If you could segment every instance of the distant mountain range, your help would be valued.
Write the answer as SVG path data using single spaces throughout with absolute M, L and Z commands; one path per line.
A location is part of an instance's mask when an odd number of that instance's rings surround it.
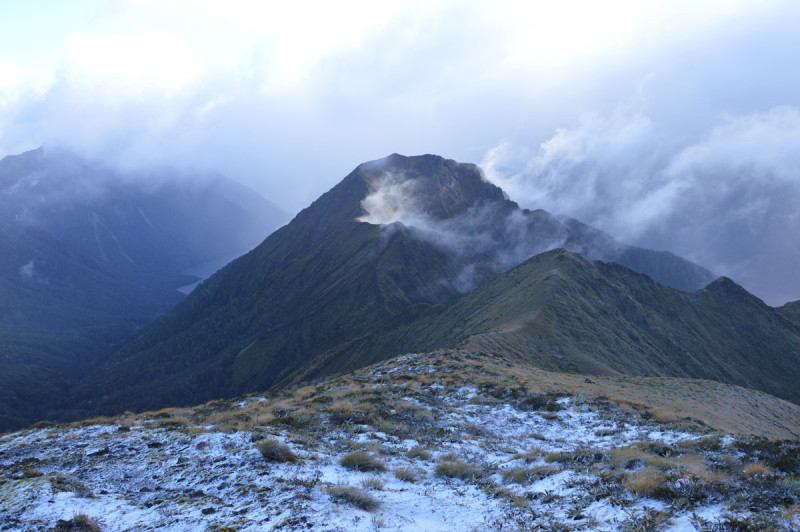
M 192 176 L 166 170 L 136 175 L 120 173 L 86 161 L 66 151 L 39 149 L 0 159 L 0 373 L 0 430 L 47 415 L 53 404 L 63 402 L 67 389 L 97 364 L 115 344 L 179 302 L 184 297 L 176 289 L 198 279 L 184 272 L 197 265 L 247 251 L 278 225 L 283 212 L 252 191 L 220 176 Z
M 46 232 L 62 242 L 66 242 L 101 260 L 130 271 L 174 274 L 208 261 L 239 254 L 255 246 L 289 217 L 280 209 L 251 190 L 218 174 L 190 174 L 166 168 L 146 172 L 122 173 L 85 160 L 70 152 L 40 148 L 19 155 L 6 157 L 0 161 L 0 212 L 21 226 L 35 228 Z
M 714 278 L 709 271 L 671 254 L 627 246 L 577 220 L 521 209 L 485 180 L 477 167 L 431 155 L 412 157 L 394 155 L 358 166 L 350 175 L 248 254 L 237 259 L 199 286 L 185 301 L 127 341 L 82 383 L 74 400 L 80 412 L 104 413 L 126 408 L 139 410 L 177 404 L 194 404 L 214 398 L 274 388 L 359 367 L 407 351 L 464 344 L 487 354 L 495 349 L 531 360 L 544 368 L 589 373 L 694 376 L 744 384 L 797 400 L 795 363 L 800 352 L 797 334 L 784 310 L 771 309 L 727 279 L 718 280 L 694 295 Z M 559 247 L 573 250 L 547 253 L 503 273 L 536 253 Z M 774 366 L 761 372 L 764 359 Z

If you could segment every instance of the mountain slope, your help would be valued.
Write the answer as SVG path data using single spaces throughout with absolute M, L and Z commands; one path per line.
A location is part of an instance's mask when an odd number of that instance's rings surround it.
M 384 345 L 414 345 L 421 349 L 459 344 L 472 351 L 504 354 L 526 360 L 543 369 L 607 375 L 652 375 L 711 379 L 755 388 L 800 404 L 800 330 L 777 309 L 771 308 L 727 278 L 720 278 L 694 294 L 668 288 L 641 274 L 612 263 L 595 262 L 563 249 L 541 254 L 472 291 L 440 315 L 421 320 L 402 330 L 393 332 L 372 348 L 381 351 Z
M 86 400 L 101 395 L 106 411 L 121 403 L 137 409 L 167 404 L 187 404 L 270 386 L 310 361 L 316 354 L 372 332 L 411 321 L 430 306 L 455 300 L 455 295 L 445 287 L 428 287 L 430 278 L 440 273 L 447 262 L 438 251 L 400 230 L 387 240 L 379 227 L 349 221 L 344 229 L 325 238 L 306 256 L 263 276 L 251 265 L 264 257 L 257 250 L 235 261 L 200 286 L 176 308 L 128 342 L 80 388 Z
M 798 530 L 800 407 L 760 392 L 707 381 L 662 378 L 600 377 L 588 384 L 581 376 L 546 372 L 519 361 L 455 351 L 405 354 L 378 365 L 293 390 L 220 400 L 187 408 L 92 419 L 69 425 L 44 424 L 0 438 L 0 528 L 18 530 L 85 530 L 91 522 L 108 531 L 317 529 L 358 531 L 547 530 L 782 530 Z
M 485 181 L 478 167 L 431 156 L 407 157 L 393 155 L 385 159 L 362 164 L 337 185 L 256 248 L 211 277 L 174 310 L 130 340 L 80 386 L 75 401 L 96 412 L 150 408 L 170 404 L 185 404 L 282 385 L 296 372 L 325 360 L 330 371 L 346 371 L 397 353 L 393 346 L 364 358 L 364 347 L 386 332 L 422 316 L 436 314 L 468 290 L 529 256 L 533 252 L 563 241 L 588 253 L 619 256 L 631 249 L 576 221 L 559 219 L 543 211 L 527 212 L 505 198 L 501 190 Z M 635 261 L 643 257 L 667 271 L 695 271 L 694 283 L 711 274 L 674 256 L 639 249 L 629 257 Z M 399 214 L 409 215 L 402 221 L 376 220 Z
M 0 431 L 22 426 L 33 421 L 51 416 L 50 409 L 65 398 L 71 386 L 90 371 L 113 345 L 180 301 L 182 296 L 172 288 L 178 280 L 129 272 L 94 257 L 37 229 L 21 227 L 0 214 Z
M 0 323 L 33 329 L 58 330 L 122 322 L 140 326 L 177 303 L 182 297 L 169 286 L 181 282 L 178 275 L 167 278 L 132 273 L 93 257 L 72 245 L 59 240 L 41 230 L 23 227 L 0 215 Z
M 253 191 L 219 175 L 190 175 L 167 169 L 135 173 L 120 173 L 61 150 L 40 148 L 0 160 L 0 212 L 21 225 L 45 231 L 95 257 L 131 271 L 177 273 L 202 263 L 238 255 L 256 245 L 285 219 L 285 214 Z
M 239 254 L 263 238 L 275 224 L 279 211 L 252 191 L 218 176 L 201 176 L 196 180 L 172 171 L 158 171 L 145 175 L 124 175 L 83 160 L 68 152 L 40 149 L 0 159 L 0 373 L 0 430 L 15 428 L 45 417 L 57 417 L 75 383 L 93 370 L 114 345 L 184 299 L 177 289 L 198 279 L 183 272 L 192 267 L 192 274 L 207 275 L 231 254 Z
M 793 322 L 796 326 L 800 328 L 800 301 L 796 301 L 785 304 L 777 310 L 787 319 Z

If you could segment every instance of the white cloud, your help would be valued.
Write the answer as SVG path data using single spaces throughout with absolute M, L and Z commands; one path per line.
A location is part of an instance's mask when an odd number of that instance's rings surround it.
M 634 244 L 670 250 L 695 260 L 721 274 L 729 275 L 773 304 L 800 298 L 800 274 L 793 265 L 800 264 L 800 244 L 792 235 L 800 234 L 800 217 L 795 206 L 800 204 L 800 111 L 793 107 L 779 107 L 766 112 L 726 118 L 699 140 L 682 146 L 663 142 L 667 135 L 660 125 L 637 113 L 616 113 L 609 117 L 589 116 L 573 129 L 560 129 L 533 154 L 506 141 L 487 153 L 484 163 L 489 179 L 510 192 L 513 199 L 530 208 L 542 208 L 576 217 Z
M 13 59 L 2 57 L 0 57 L 0 91 L 6 90 L 9 88 L 14 88 L 23 82 L 23 72 Z
M 66 43 L 68 55 L 65 73 L 71 84 L 93 92 L 104 86 L 123 93 L 115 95 L 122 99 L 133 91 L 177 91 L 196 81 L 200 68 L 200 62 L 194 49 L 186 42 L 174 35 L 163 31 L 146 30 L 136 35 L 105 35 L 76 32 L 69 37 Z
M 161 164 L 219 170 L 254 187 L 289 210 L 301 209 L 361 162 L 393 153 L 436 153 L 465 162 L 485 161 L 515 201 L 573 214 L 628 240 L 645 239 L 677 250 L 658 228 L 675 221 L 669 215 L 688 202 L 701 213 L 709 209 L 688 199 L 718 195 L 723 188 L 742 189 L 739 179 L 711 180 L 714 167 L 745 173 L 748 166 L 762 168 L 766 181 L 792 181 L 792 114 L 769 109 L 800 109 L 800 71 L 796 67 L 800 44 L 800 4 L 786 0 L 744 1 L 500 1 L 491 3 L 437 2 L 263 2 L 255 0 L 131 0 L 109 4 L 85 16 L 83 25 L 60 29 L 34 11 L 30 31 L 18 31 L 0 70 L 0 102 L 4 72 L 15 92 L 0 105 L 0 155 L 43 144 L 64 144 L 86 155 L 129 167 Z M 770 210 L 763 200 L 727 209 L 725 217 Z M 60 35 L 57 48 L 39 49 L 46 41 L 34 30 L 48 21 L 48 36 Z M 47 62 L 54 75 L 42 75 L 42 64 L 26 63 L 28 56 Z M 32 72 L 49 83 L 32 83 Z M 691 241 L 675 231 L 674 240 Z

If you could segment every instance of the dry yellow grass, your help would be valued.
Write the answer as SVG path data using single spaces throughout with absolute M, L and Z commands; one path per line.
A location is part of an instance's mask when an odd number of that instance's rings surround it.
M 646 467 L 626 474 L 623 484 L 632 494 L 644 497 L 651 498 L 656 497 L 660 491 L 667 485 L 667 478 L 665 473 L 658 468 L 654 467 Z
M 773 474 L 774 472 L 770 467 L 764 464 L 760 463 L 752 463 L 745 466 L 743 473 L 744 477 L 749 479 L 756 478 L 765 478 Z
M 690 417 L 718 430 L 736 434 L 757 435 L 779 440 L 800 440 L 800 406 L 762 392 L 713 381 L 660 377 L 590 376 L 591 383 L 586 383 L 587 375 L 550 372 L 536 368 L 522 361 L 509 361 L 500 357 L 458 352 L 456 356 L 475 369 L 480 368 L 485 374 L 472 380 L 478 385 L 482 382 L 510 382 L 521 383 L 532 393 L 564 392 L 571 394 L 582 394 L 591 399 L 603 397 L 622 406 L 645 406 L 655 418 L 661 421 L 683 422 Z

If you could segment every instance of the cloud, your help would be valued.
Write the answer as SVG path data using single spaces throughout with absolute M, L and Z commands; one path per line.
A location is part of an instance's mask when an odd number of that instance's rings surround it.
M 537 227 L 533 217 L 517 209 L 511 211 L 505 203 L 494 201 L 477 201 L 460 214 L 444 218 L 438 218 L 427 212 L 420 194 L 420 182 L 401 173 L 385 172 L 370 184 L 371 191 L 360 203 L 366 214 L 360 218 L 360 222 L 383 225 L 388 235 L 398 229 L 398 223 L 412 230 L 418 238 L 448 251 L 457 272 L 455 278 L 442 278 L 436 282 L 449 284 L 457 291 L 465 293 L 497 273 L 504 272 L 532 256 L 550 249 L 565 246 L 567 241 L 566 229 L 555 224 L 546 228 L 548 238 Z
M 697 187 L 721 187 L 702 166 L 718 167 L 726 145 L 738 172 L 781 156 L 791 174 L 790 155 L 770 152 L 772 144 L 747 152 L 756 143 L 731 128 L 744 128 L 759 137 L 780 131 L 770 109 L 800 109 L 800 69 L 795 68 L 800 44 L 800 4 L 786 0 L 708 1 L 514 2 L 294 2 L 183 0 L 135 0 L 111 3 L 65 19 L 66 27 L 32 7 L 23 30 L 16 19 L 0 20 L 0 44 L 7 43 L 0 67 L 0 156 L 43 145 L 60 145 L 126 170 L 166 164 L 189 170 L 217 170 L 254 188 L 289 211 L 306 206 L 360 163 L 395 153 L 435 153 L 464 162 L 487 162 L 514 200 L 592 221 L 621 238 L 703 256 L 696 248 L 666 239 L 672 214 L 694 197 L 718 194 Z M 775 199 L 767 199 L 729 209 L 725 215 L 774 209 Z M 776 221 L 769 241 L 792 240 Z M 747 117 L 764 125 L 739 123 Z
M 176 91 L 189 84 L 199 74 L 199 60 L 193 48 L 175 35 L 162 31 L 147 30 L 135 35 L 118 34 L 109 36 L 96 33 L 76 32 L 67 39 L 68 63 L 64 71 L 70 85 L 91 91 L 96 95 L 99 90 L 122 91 L 122 95 L 113 94 L 123 100 L 143 92 L 167 92 Z
M 16 88 L 23 80 L 23 73 L 19 66 L 12 59 L 0 57 L 0 91 Z
M 27 263 L 19 268 L 19 272 L 20 276 L 23 280 L 32 280 L 34 276 L 34 261 L 32 260 Z
M 662 141 L 670 136 L 659 125 L 640 113 L 616 113 L 607 117 L 590 115 L 573 129 L 560 129 L 533 153 L 505 141 L 487 153 L 483 165 L 490 180 L 509 191 L 512 197 L 525 206 L 542 208 L 581 219 L 635 245 L 666 249 L 694 260 L 716 272 L 730 276 L 774 305 L 800 297 L 800 274 L 795 267 L 800 261 L 800 243 L 789 235 L 800 234 L 800 216 L 795 208 L 800 200 L 800 111 L 793 107 L 778 107 L 767 112 L 725 117 L 699 140 L 682 146 Z

